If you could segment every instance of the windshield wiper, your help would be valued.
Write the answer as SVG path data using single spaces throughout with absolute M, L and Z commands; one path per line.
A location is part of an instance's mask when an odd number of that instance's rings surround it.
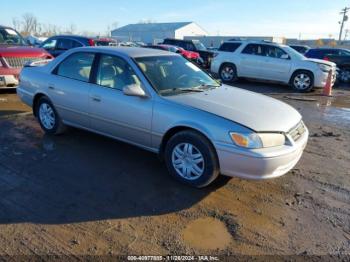
M 204 92 L 204 90 L 197 88 L 172 88 L 174 89 L 169 89 L 158 91 L 162 94 L 173 93 L 179 92 L 183 93 L 196 92 Z
M 197 87 L 198 88 L 201 90 L 206 89 L 215 89 L 221 86 L 219 85 L 207 84 L 203 84 Z

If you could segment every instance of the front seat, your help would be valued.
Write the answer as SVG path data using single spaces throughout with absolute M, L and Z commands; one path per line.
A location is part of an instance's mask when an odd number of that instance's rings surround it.
M 114 67 L 110 65 L 104 65 L 106 66 L 102 66 L 101 70 L 100 70 L 98 79 L 100 85 L 112 88 L 115 88 L 115 83 L 116 71 Z

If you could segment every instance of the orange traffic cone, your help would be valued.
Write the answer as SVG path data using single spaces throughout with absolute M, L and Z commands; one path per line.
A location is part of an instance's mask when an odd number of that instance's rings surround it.
M 330 69 L 328 76 L 325 86 L 323 90 L 323 95 L 326 96 L 332 96 L 332 72 Z

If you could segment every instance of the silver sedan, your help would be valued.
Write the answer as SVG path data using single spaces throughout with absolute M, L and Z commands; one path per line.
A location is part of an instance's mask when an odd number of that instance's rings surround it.
M 296 165 L 301 157 L 308 140 L 308 132 L 299 113 L 287 104 L 265 96 L 229 86 L 222 85 L 189 61 L 176 54 L 158 50 L 138 48 L 123 48 L 91 47 L 71 50 L 44 66 L 25 67 L 20 76 L 20 83 L 17 92 L 22 101 L 31 106 L 42 128 L 46 133 L 55 135 L 63 132 L 68 125 L 84 129 L 132 144 L 160 155 L 165 162 L 170 174 L 180 181 L 195 187 L 204 187 L 211 183 L 220 174 L 250 179 L 265 179 L 277 177 L 285 174 Z

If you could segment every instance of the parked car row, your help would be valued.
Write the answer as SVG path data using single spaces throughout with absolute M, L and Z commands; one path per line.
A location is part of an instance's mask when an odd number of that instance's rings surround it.
M 201 58 L 199 53 L 193 51 L 189 51 L 184 49 L 181 47 L 170 45 L 163 44 L 160 44 L 156 45 L 148 45 L 143 47 L 148 48 L 163 50 L 171 52 L 180 54 L 185 58 L 190 61 L 195 63 L 201 67 L 203 67 L 204 63 L 204 60 Z

